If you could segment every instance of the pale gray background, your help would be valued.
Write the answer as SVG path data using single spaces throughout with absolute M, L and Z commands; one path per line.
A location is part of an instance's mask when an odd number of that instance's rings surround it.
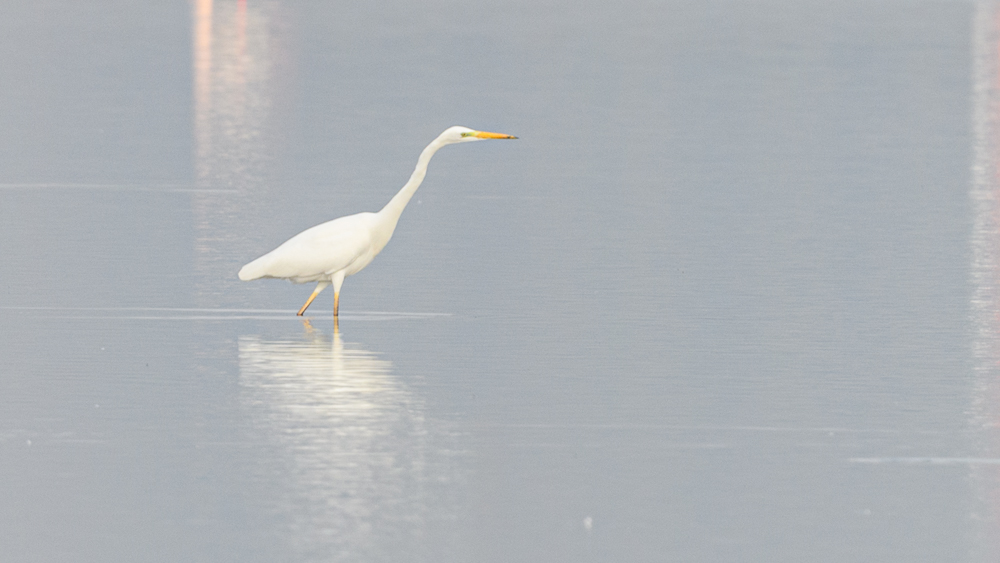
M 5 5 L 0 31 L 0 554 L 4 561 L 292 561 L 991 561 L 998 542 L 998 460 L 994 453 L 995 310 L 973 299 L 998 278 L 976 266 L 977 245 L 998 245 L 995 231 L 978 227 L 974 193 L 977 19 L 990 22 L 992 5 L 960 2 L 272 2 L 215 0 L 208 24 L 195 3 L 13 1 Z M 304 228 L 340 215 L 380 208 L 405 181 L 423 145 L 455 123 L 522 138 L 442 149 L 383 255 L 344 285 L 340 342 L 332 338 L 332 292 L 310 308 L 311 330 L 293 316 L 312 287 L 236 280 L 238 268 Z

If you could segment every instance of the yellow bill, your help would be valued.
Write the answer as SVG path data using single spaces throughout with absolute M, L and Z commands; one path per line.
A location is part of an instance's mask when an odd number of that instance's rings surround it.
M 518 137 L 510 135 L 497 133 L 478 131 L 474 133 L 474 137 L 485 139 L 517 139 Z

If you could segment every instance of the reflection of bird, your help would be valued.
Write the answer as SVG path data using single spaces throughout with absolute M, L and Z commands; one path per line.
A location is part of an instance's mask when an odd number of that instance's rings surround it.
M 266 446 L 269 454 L 252 468 L 254 480 L 269 492 L 270 509 L 295 536 L 284 549 L 297 553 L 296 560 L 318 560 L 321 554 L 355 554 L 354 559 L 365 561 L 389 560 L 388 552 L 419 552 L 433 523 L 461 511 L 446 499 L 431 498 L 427 490 L 457 481 L 465 464 L 451 437 L 459 434 L 444 422 L 427 415 L 426 399 L 393 369 L 393 363 L 378 353 L 342 340 L 338 331 L 331 334 L 304 324 L 305 333 L 299 337 L 293 328 L 277 338 L 246 334 L 238 337 L 239 403 L 249 441 Z
M 477 131 L 456 125 L 446 130 L 424 149 L 409 180 L 381 211 L 375 213 L 365 212 L 339 218 L 310 228 L 293 237 L 274 250 L 247 264 L 239 271 L 239 278 L 245 281 L 263 278 L 282 278 L 297 283 L 318 282 L 316 288 L 297 314 L 301 316 L 318 294 L 332 283 L 334 287 L 334 318 L 338 316 L 340 291 L 345 277 L 357 273 L 370 263 L 389 241 L 403 210 L 423 180 L 430 160 L 437 150 L 449 144 L 487 139 L 515 139 L 510 135 Z

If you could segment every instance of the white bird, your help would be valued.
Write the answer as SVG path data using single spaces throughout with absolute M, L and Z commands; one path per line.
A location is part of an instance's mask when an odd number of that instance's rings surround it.
M 294 283 L 318 282 L 313 292 L 297 314 L 301 316 L 321 291 L 330 285 L 334 286 L 334 319 L 338 316 L 340 291 L 345 277 L 356 274 L 369 264 L 390 240 L 402 212 L 423 180 L 430 160 L 441 147 L 451 144 L 489 139 L 517 139 L 510 135 L 478 131 L 464 127 L 455 126 L 449 128 L 423 149 L 410 179 L 386 205 L 376 213 L 366 212 L 345 216 L 310 228 L 296 235 L 270 252 L 243 266 L 238 275 L 240 280 L 246 281 L 264 278 L 286 279 Z

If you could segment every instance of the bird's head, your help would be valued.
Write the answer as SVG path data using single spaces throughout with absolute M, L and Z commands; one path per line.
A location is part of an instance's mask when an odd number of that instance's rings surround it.
M 515 136 L 504 134 L 479 131 L 460 126 L 453 126 L 444 131 L 439 137 L 439 140 L 447 144 L 482 140 L 489 139 L 518 139 Z

